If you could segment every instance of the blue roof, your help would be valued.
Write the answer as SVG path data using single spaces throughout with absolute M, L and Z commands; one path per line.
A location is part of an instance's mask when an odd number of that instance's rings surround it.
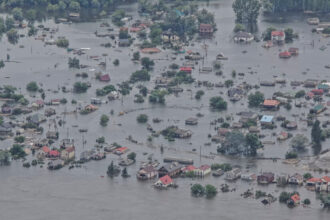
M 178 17 L 179 16 L 180 18 L 180 16 L 184 16 L 184 13 L 176 9 L 174 10 Z
M 261 119 L 261 120 L 259 121 L 268 123 L 272 122 L 272 121 L 274 117 L 275 116 L 264 115 Z

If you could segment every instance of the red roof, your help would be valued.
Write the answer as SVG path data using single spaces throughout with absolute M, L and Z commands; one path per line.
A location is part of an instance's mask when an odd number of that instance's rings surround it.
M 276 100 L 266 100 L 268 99 L 264 100 L 264 101 L 263 105 L 266 106 L 276 106 L 280 104 L 280 102 Z
M 291 53 L 287 51 L 283 51 L 285 52 L 282 52 L 278 55 L 281 57 L 290 57 L 291 55 Z
M 174 180 L 170 179 L 172 178 L 167 175 L 164 176 L 159 179 L 164 185 L 168 185 L 174 182 L 172 181 Z
M 105 74 L 105 75 L 100 76 L 99 80 L 100 78 L 100 82 L 101 81 L 107 82 L 110 81 L 110 77 L 109 74 Z
M 321 89 L 313 89 L 311 92 L 316 95 L 322 95 L 324 91 Z
M 199 169 L 204 171 L 211 168 L 209 165 L 202 165 Z
M 45 146 L 43 146 L 42 149 L 43 152 L 47 153 L 51 152 L 50 151 L 49 147 Z
M 161 50 L 157 48 L 145 48 L 140 51 L 143 53 L 157 53 L 161 52 Z
M 316 183 L 317 182 L 321 182 L 321 179 L 319 178 L 314 177 L 309 179 L 308 178 L 307 182 L 311 182 Z
M 186 166 L 184 169 L 183 167 L 183 171 L 192 171 L 196 170 L 196 167 L 192 165 L 190 165 Z
M 291 199 L 296 203 L 300 201 L 300 196 L 298 194 L 294 194 L 292 197 L 291 195 Z
M 284 36 L 284 32 L 282 31 L 272 31 L 271 36 L 279 36 L 283 37 Z
M 323 178 L 322 176 L 322 181 L 325 182 L 330 183 L 330 177 L 328 176 L 324 176 Z
M 69 147 L 65 149 L 68 153 L 73 152 L 75 151 L 75 147 L 73 146 L 71 147 Z
M 310 92 L 308 92 L 307 95 L 308 97 L 312 98 L 316 95 L 314 93 Z
M 53 157 L 57 157 L 61 155 L 60 154 L 57 150 L 51 150 L 49 153 L 49 155 Z
M 187 72 L 192 72 L 192 68 L 190 67 L 182 67 L 181 66 L 180 71 Z
M 126 147 L 119 147 L 121 148 L 117 148 L 116 151 L 122 152 L 122 153 L 126 151 L 127 150 L 129 149 Z

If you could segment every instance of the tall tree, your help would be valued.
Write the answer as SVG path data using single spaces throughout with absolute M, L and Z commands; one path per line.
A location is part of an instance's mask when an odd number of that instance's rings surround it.
M 232 6 L 234 11 L 236 15 L 236 22 L 241 23 L 256 23 L 258 17 L 261 6 L 260 0 L 235 0 Z

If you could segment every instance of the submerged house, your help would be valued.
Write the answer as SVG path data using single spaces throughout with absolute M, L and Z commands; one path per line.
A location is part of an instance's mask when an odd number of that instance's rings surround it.
M 211 167 L 208 165 L 203 165 L 198 168 L 194 170 L 195 175 L 201 177 L 203 177 L 211 173 Z
M 263 107 L 269 110 L 278 110 L 279 108 L 280 102 L 276 100 L 266 99 L 265 101 L 264 99 L 263 106 Z
M 278 44 L 284 44 L 285 42 L 285 35 L 284 31 L 272 31 L 271 34 L 271 41 L 272 39 L 273 43 Z
M 169 177 L 174 177 L 180 174 L 181 172 L 181 170 L 183 166 L 176 162 L 173 163 L 164 165 L 158 169 L 158 173 L 159 177 L 162 177 L 166 175 L 171 176 Z
M 153 179 L 154 178 L 157 176 L 158 172 L 152 165 L 148 165 L 148 166 L 141 168 L 140 169 L 137 173 L 137 178 L 141 180 Z
M 254 36 L 251 33 L 240 31 L 239 32 L 235 34 L 234 39 L 234 41 L 240 43 L 238 42 L 248 43 L 252 42 L 254 40 Z
M 257 176 L 257 182 L 260 184 L 268 184 L 273 182 L 275 178 L 274 174 L 270 172 L 265 172 Z
M 261 125 L 269 125 L 273 124 L 273 120 L 274 116 L 268 115 L 263 115 L 260 121 Z
M 206 36 L 208 35 L 212 35 L 214 31 L 213 26 L 210 24 L 200 24 L 199 31 L 200 35 Z
M 167 175 L 166 175 L 162 177 L 155 183 L 154 182 L 154 186 L 158 188 L 166 188 L 172 185 L 173 185 L 173 181 L 171 177 Z
M 289 176 L 288 182 L 289 184 L 298 185 L 302 185 L 303 183 L 303 176 L 297 173 L 296 173 L 291 176 Z
M 239 168 L 235 168 L 230 171 L 227 171 L 225 174 L 225 179 L 231 181 L 233 181 L 240 178 L 241 176 L 241 170 Z
M 73 160 L 75 156 L 75 147 L 73 146 L 69 147 L 68 147 L 62 151 L 61 152 L 61 159 L 65 161 Z

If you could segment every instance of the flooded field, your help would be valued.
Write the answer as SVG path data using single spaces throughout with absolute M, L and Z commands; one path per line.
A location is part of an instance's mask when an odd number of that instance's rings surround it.
M 236 113 L 249 110 L 246 98 L 234 103 L 228 100 L 228 111 L 221 112 L 211 111 L 209 107 L 209 97 L 220 95 L 227 100 L 227 88 L 213 88 L 199 87 L 195 84 L 181 86 L 185 91 L 176 95 L 166 95 L 166 105 L 150 104 L 147 100 L 140 104 L 134 103 L 134 94 L 138 93 L 137 83 L 130 94 L 121 99 L 102 104 L 96 112 L 87 115 L 69 114 L 65 116 L 66 123 L 58 128 L 60 140 L 67 137 L 74 139 L 77 155 L 86 150 L 94 148 L 95 140 L 103 135 L 108 143 L 116 142 L 137 153 L 137 162 L 126 169 L 132 177 L 126 179 L 119 177 L 112 179 L 106 177 L 106 170 L 111 161 L 118 162 L 119 156 L 108 154 L 106 160 L 89 162 L 71 170 L 66 167 L 56 171 L 50 171 L 46 168 L 32 167 L 28 169 L 22 168 L 22 161 L 12 161 L 10 166 L 0 166 L 0 220 L 83 219 L 220 219 L 227 220 L 242 219 L 250 216 L 256 219 L 329 219 L 330 212 L 322 208 L 314 193 L 298 186 L 301 198 L 311 198 L 311 205 L 306 208 L 301 206 L 291 209 L 278 202 L 265 207 L 260 201 L 251 198 L 243 199 L 240 195 L 250 188 L 263 190 L 278 196 L 282 190 L 274 185 L 260 186 L 256 182 L 248 183 L 239 180 L 229 185 L 235 192 L 220 193 L 213 199 L 194 198 L 190 194 L 190 187 L 192 183 L 212 184 L 218 187 L 226 181 L 222 177 L 218 178 L 211 176 L 204 179 L 175 178 L 179 188 L 160 191 L 153 189 L 151 185 L 155 181 L 140 182 L 134 177 L 142 161 L 147 161 L 150 156 L 162 163 L 164 157 L 171 156 L 194 159 L 194 166 L 227 162 L 241 167 L 244 172 L 302 173 L 307 172 L 307 165 L 314 160 L 312 150 L 308 151 L 303 159 L 296 165 L 286 165 L 280 161 L 234 158 L 216 155 L 218 144 L 204 145 L 211 142 L 208 134 L 215 135 L 216 131 L 210 122 L 221 117 L 232 116 L 236 122 Z M 288 23 L 267 23 L 261 15 L 258 22 L 259 36 L 269 26 L 281 29 L 292 27 L 300 36 L 291 44 L 267 49 L 260 47 L 264 42 L 253 42 L 249 44 L 236 44 L 233 40 L 233 29 L 235 25 L 235 15 L 231 8 L 232 0 L 200 3 L 200 8 L 204 7 L 214 14 L 218 29 L 213 39 L 198 41 L 184 49 L 198 51 L 206 58 L 193 69 L 192 76 L 197 80 L 219 83 L 231 78 L 232 71 L 246 74 L 233 79 L 235 85 L 245 82 L 257 86 L 263 81 L 285 78 L 288 84 L 260 88 L 267 98 L 271 98 L 275 91 L 288 92 L 294 91 L 289 82 L 298 80 L 303 81 L 307 79 L 330 80 L 330 70 L 323 67 L 330 64 L 330 49 L 320 50 L 322 46 L 329 46 L 330 40 L 312 33 L 304 15 L 293 15 L 287 19 Z M 25 93 L 26 84 L 31 81 L 42 83 L 42 89 L 47 90 L 45 100 L 66 97 L 68 104 L 56 106 L 57 115 L 52 117 L 64 117 L 58 113 L 75 111 L 77 105 L 70 104 L 73 98 L 83 106 L 89 104 L 97 89 L 108 84 L 95 79 L 94 75 L 98 70 L 110 74 L 111 84 L 115 85 L 129 79 L 132 72 L 140 69 L 140 65 L 131 61 L 134 52 L 139 49 L 132 47 L 103 48 L 100 44 L 114 41 L 109 38 L 99 38 L 93 33 L 97 30 L 102 31 L 100 24 L 104 22 L 112 23 L 110 18 L 92 22 L 65 24 L 57 24 L 52 20 L 45 21 L 43 25 L 60 30 L 54 36 L 65 36 L 70 42 L 70 48 L 90 48 L 85 55 L 78 56 L 81 64 L 90 65 L 87 69 L 73 70 L 68 68 L 68 57 L 74 56 L 65 49 L 54 46 L 45 46 L 43 42 L 30 38 L 21 38 L 18 44 L 13 46 L 3 37 L 0 44 L 0 55 L 3 59 L 8 53 L 14 62 L 6 63 L 6 68 L 0 70 L 0 85 L 13 85 L 19 88 L 19 92 Z M 177 139 L 172 143 L 160 136 L 148 142 L 149 131 L 146 124 L 137 124 L 136 117 L 140 114 L 147 114 L 151 125 L 157 132 L 173 124 L 193 131 L 193 136 L 188 139 Z M 276 135 L 284 129 L 279 126 L 273 130 L 261 130 L 265 137 L 261 141 L 275 141 L 275 144 L 266 145 L 258 154 L 266 158 L 284 158 L 290 147 L 288 142 L 277 142 Z M 171 60 L 173 50 L 162 50 L 161 53 L 147 56 L 155 60 L 155 68 L 151 73 L 151 80 L 142 84 L 150 89 L 154 87 L 154 80 L 172 63 L 183 64 L 185 54 L 177 55 L 175 60 Z M 304 134 L 310 139 L 311 128 L 302 118 L 309 113 L 309 108 L 298 108 L 294 107 L 289 111 L 282 107 L 279 111 L 260 113 L 278 116 L 284 116 L 289 120 L 297 122 L 299 128 L 291 134 Z M 223 76 L 216 76 L 214 72 L 204 74 L 197 70 L 203 66 L 211 66 L 220 51 L 230 59 L 223 61 Z M 71 88 L 76 81 L 91 82 L 92 86 L 85 94 L 62 93 L 61 86 Z M 299 56 L 284 60 L 278 58 L 278 52 L 286 50 L 290 47 L 298 47 L 300 51 Z M 135 19 L 139 17 L 136 4 L 120 6 Z M 198 126 L 185 126 L 185 118 L 194 117 L 199 113 L 205 116 L 198 118 Z M 101 114 L 108 114 L 110 119 L 107 127 L 99 126 Z M 0 149 L 5 149 L 13 144 L 13 139 L 8 139 L 0 143 Z M 205 90 L 205 94 L 200 101 L 192 98 L 199 89 Z M 90 76 L 85 79 L 75 77 L 78 72 L 87 72 Z M 107 63 L 106 70 L 102 69 L 97 65 L 101 60 Z M 329 140 L 322 143 L 323 150 L 330 149 Z M 98 61 L 88 58 L 108 54 Z M 152 118 L 162 118 L 162 123 L 152 123 Z M 48 122 L 43 124 L 45 132 L 51 128 Z M 112 63 L 116 59 L 120 59 L 120 65 L 115 67 Z M 88 133 L 79 133 L 80 128 L 88 129 Z M 133 143 L 128 140 L 129 135 L 139 143 Z M 284 189 L 293 192 L 295 187 L 289 186 Z M 319 116 L 320 120 L 327 120 L 324 113 Z M 17 120 L 25 120 L 26 116 L 17 116 Z M 208 45 L 207 50 L 202 49 L 204 44 Z M 123 116 L 119 116 L 119 112 L 127 112 Z M 31 101 L 38 98 L 28 97 Z M 164 146 L 164 153 L 159 149 Z M 38 135 L 31 134 L 35 139 Z M 298 86 L 296 90 L 304 89 Z M 253 109 L 256 113 L 261 110 Z

